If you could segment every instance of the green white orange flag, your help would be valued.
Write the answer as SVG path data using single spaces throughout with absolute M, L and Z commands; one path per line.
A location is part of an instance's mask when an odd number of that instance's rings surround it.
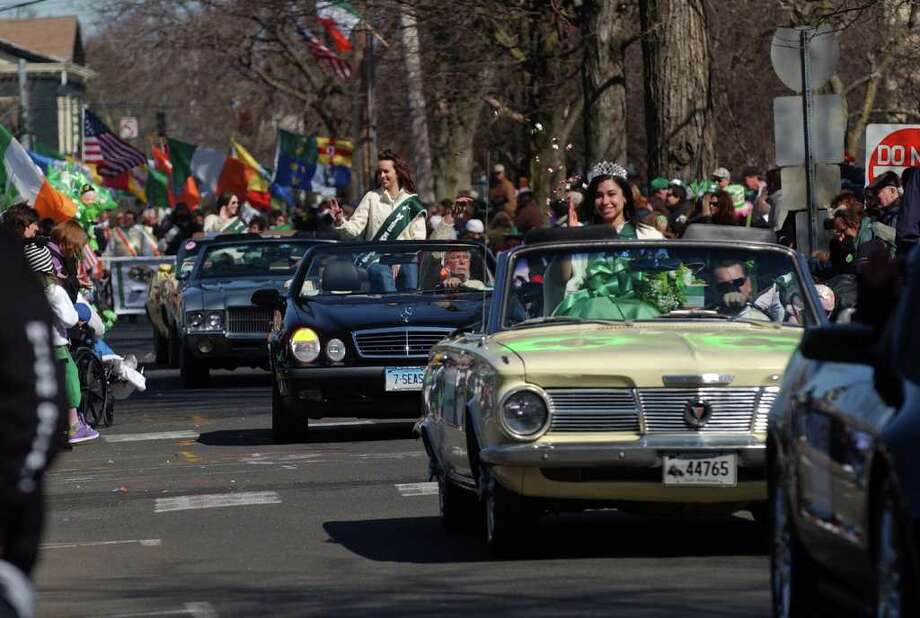
M 27 152 L 5 127 L 0 126 L 0 153 L 3 163 L 0 167 L 0 186 L 6 187 L 13 186 L 20 197 L 36 210 L 40 218 L 50 218 L 58 222 L 73 218 L 77 210 L 73 201 L 52 187 L 41 171 L 30 158 Z
M 351 51 L 353 47 L 350 40 L 353 30 L 361 20 L 360 16 L 347 0 L 320 0 L 317 4 L 317 19 L 324 28 L 332 41 L 338 53 L 346 53 Z

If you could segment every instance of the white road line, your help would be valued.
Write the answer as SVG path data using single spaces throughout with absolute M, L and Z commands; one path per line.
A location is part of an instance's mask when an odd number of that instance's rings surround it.
M 130 613 L 112 614 L 98 617 L 99 618 L 138 618 L 150 616 L 191 616 L 194 618 L 217 618 L 218 615 L 211 604 L 207 602 L 186 602 L 182 609 L 153 611 L 149 611 Z
M 151 547 L 160 546 L 162 543 L 161 539 L 135 539 L 131 540 L 104 541 L 86 542 L 62 543 L 49 543 L 41 544 L 40 548 L 44 550 L 104 546 L 112 545 L 135 544 L 145 547 Z
M 187 439 L 196 439 L 200 436 L 198 432 L 190 430 L 182 430 L 178 431 L 156 432 L 148 433 L 126 434 L 104 434 L 103 439 L 107 442 L 113 443 L 158 440 Z
M 398 484 L 394 485 L 402 497 L 409 497 L 429 495 L 438 495 L 438 486 L 437 482 L 423 482 L 421 483 Z
M 222 494 L 214 494 L 183 496 L 156 499 L 154 511 L 156 513 L 185 510 L 269 504 L 279 504 L 283 502 L 277 492 L 271 491 L 264 492 L 245 492 Z

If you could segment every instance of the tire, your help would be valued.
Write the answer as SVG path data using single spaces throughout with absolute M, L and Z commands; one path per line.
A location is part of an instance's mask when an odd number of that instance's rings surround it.
M 111 396 L 109 392 L 104 363 L 88 348 L 80 347 L 75 350 L 74 359 L 79 377 L 81 389 L 81 399 L 78 412 L 91 427 L 103 426 L 105 419 L 105 407 Z
M 273 442 L 281 444 L 306 441 L 308 434 L 308 428 L 309 420 L 306 413 L 281 395 L 273 381 L 272 392 L 272 401 L 271 414 L 272 424 L 271 428 Z
M 179 361 L 180 377 L 183 388 L 198 388 L 206 385 L 209 379 L 209 369 L 193 356 L 186 346 L 182 345 L 180 347 Z
M 522 540 L 532 524 L 532 516 L 525 508 L 521 497 L 507 490 L 495 481 L 487 484 L 482 497 L 485 521 L 484 529 L 486 545 L 492 555 L 496 557 L 512 557 L 521 553 L 522 547 Z
M 909 559 L 904 552 L 906 545 L 897 502 L 890 480 L 885 479 L 879 489 L 873 534 L 875 552 L 876 568 L 875 615 L 880 618 L 896 618 L 914 615 L 914 605 L 911 593 L 912 580 Z
M 472 523 L 475 510 L 475 503 L 473 496 L 450 481 L 445 472 L 438 474 L 439 506 L 441 521 L 445 531 L 449 532 L 463 528 Z
M 788 492 L 782 481 L 782 476 L 777 470 L 770 488 L 771 524 L 771 582 L 773 613 L 774 618 L 786 618 L 814 615 L 816 607 L 815 584 L 815 565 L 799 539 L 792 520 Z
M 167 365 L 170 357 L 170 343 L 169 339 L 161 335 L 157 328 L 153 326 L 153 343 L 155 362 L 159 365 Z
M 180 361 L 180 345 L 178 335 L 174 328 L 169 328 L 168 345 L 168 359 L 167 364 L 170 369 L 178 369 Z

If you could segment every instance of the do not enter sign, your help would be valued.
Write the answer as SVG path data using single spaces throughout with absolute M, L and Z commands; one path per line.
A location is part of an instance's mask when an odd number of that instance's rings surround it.
M 869 124 L 866 130 L 866 178 L 867 184 L 872 182 L 880 175 L 888 171 L 894 171 L 899 175 L 908 167 L 920 166 L 920 125 L 882 124 Z

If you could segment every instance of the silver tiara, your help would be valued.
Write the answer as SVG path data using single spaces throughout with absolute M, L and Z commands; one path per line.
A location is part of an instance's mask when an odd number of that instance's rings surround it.
M 588 183 L 590 184 L 594 178 L 601 176 L 619 177 L 626 180 L 628 174 L 626 169 L 619 164 L 606 161 L 600 161 L 591 170 L 588 175 Z

